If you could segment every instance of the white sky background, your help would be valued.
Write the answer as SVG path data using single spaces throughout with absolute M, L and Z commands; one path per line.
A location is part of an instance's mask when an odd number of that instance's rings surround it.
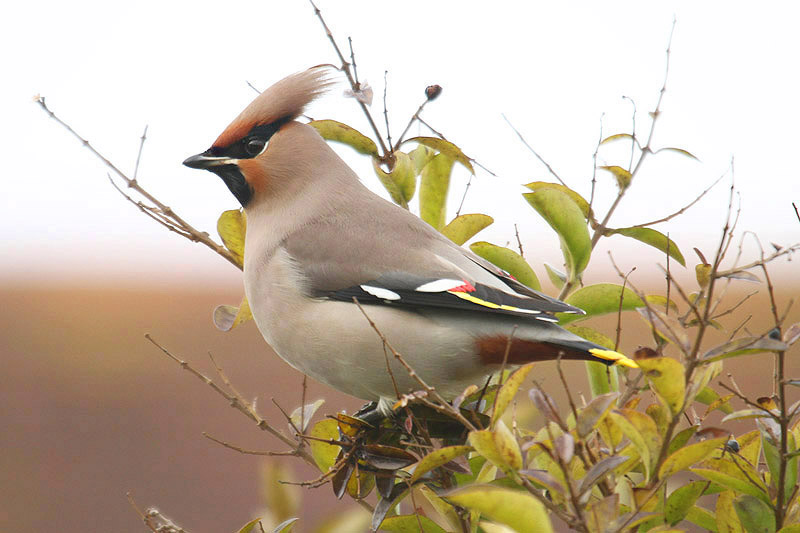
M 498 174 L 496 178 L 479 171 L 462 212 L 490 213 L 497 223 L 477 237 L 502 245 L 513 239 L 513 223 L 519 224 L 526 255 L 541 278 L 546 278 L 540 262 L 561 263 L 556 237 L 521 197 L 523 182 L 553 179 L 501 118 L 503 112 L 571 187 L 588 197 L 594 152 L 602 114 L 604 134 L 630 132 L 632 107 L 621 95 L 632 97 L 638 106 L 637 133 L 644 140 L 664 73 L 666 47 L 674 14 L 677 18 L 668 85 L 653 145 L 683 147 L 700 157 L 700 163 L 670 153 L 650 158 L 610 223 L 617 228 L 659 218 L 681 207 L 727 170 L 734 156 L 736 185 L 742 196 L 741 228 L 757 232 L 764 240 L 786 245 L 800 240 L 800 226 L 790 202 L 800 203 L 798 160 L 800 3 L 780 2 L 780 9 L 739 2 L 319 2 L 319 6 L 342 46 L 353 37 L 359 76 L 375 88 L 374 116 L 383 129 L 383 72 L 389 70 L 389 112 L 393 136 L 397 136 L 423 98 L 424 86 L 438 82 L 445 92 L 422 113 L 425 119 L 471 156 Z M 3 191 L 0 197 L 0 281 L 39 283 L 44 280 L 146 280 L 151 283 L 195 282 L 206 277 L 236 281 L 238 272 L 207 249 L 185 241 L 147 219 L 110 187 L 102 164 L 32 103 L 34 94 L 46 96 L 49 107 L 124 170 L 132 172 L 142 129 L 150 125 L 138 178 L 143 186 L 193 224 L 213 233 L 218 213 L 239 205 L 216 176 L 181 166 L 184 157 L 203 151 L 255 95 L 245 82 L 264 88 L 287 74 L 337 59 L 310 6 L 305 1 L 155 2 L 79 2 L 18 2 L 6 8 L 0 40 L 4 53 L 5 80 L 0 87 L 0 142 L 3 147 Z M 692 266 L 697 262 L 691 247 L 698 246 L 711 256 L 724 218 L 729 182 L 728 178 L 686 215 L 656 229 L 670 233 Z M 611 245 L 621 266 L 650 272 L 660 253 L 619 236 L 607 240 L 588 266 L 587 282 L 610 277 L 606 251 Z M 344 83 L 308 110 L 316 118 L 334 118 L 371 133 L 355 102 L 341 97 Z M 368 160 L 345 147 L 337 148 L 374 191 L 380 189 Z M 616 192 L 612 176 L 600 171 L 596 210 L 603 214 Z M 602 150 L 599 163 L 628 165 L 627 145 Z M 453 215 L 468 175 L 460 169 L 452 178 L 453 202 L 447 218 Z M 780 268 L 791 276 L 796 261 Z

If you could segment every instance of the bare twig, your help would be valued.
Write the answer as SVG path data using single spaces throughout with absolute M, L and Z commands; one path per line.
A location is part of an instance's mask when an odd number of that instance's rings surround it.
M 635 225 L 634 227 L 645 227 L 654 225 L 668 221 L 682 214 L 692 207 L 717 185 L 725 175 L 723 174 L 693 200 L 688 204 L 681 208 L 679 210 L 659 219 Z
M 269 456 L 297 456 L 296 452 L 293 450 L 282 452 L 262 451 L 250 450 L 231 444 L 216 438 L 205 432 L 201 434 L 206 438 L 224 447 L 246 455 Z
M 620 293 L 620 297 L 617 316 L 617 324 L 614 348 L 615 351 L 619 349 L 619 345 L 621 338 L 622 328 L 621 324 L 625 290 L 628 283 L 628 279 L 631 274 L 637 269 L 634 266 L 623 278 L 623 282 L 622 289 Z
M 337 44 L 333 35 L 322 15 L 320 10 L 315 4 L 313 0 L 308 0 L 313 8 L 315 14 L 319 20 L 341 63 L 341 69 L 347 78 L 352 90 L 356 92 L 360 89 L 360 85 L 354 77 L 350 70 L 350 63 L 348 63 Z M 378 128 L 366 104 L 359 99 L 356 99 L 371 127 L 375 135 L 381 150 L 382 158 L 382 162 L 387 162 L 390 155 L 390 152 L 383 140 L 383 137 Z
M 798 209 L 797 205 L 793 202 L 792 201 L 792 206 L 794 209 L 794 211 L 798 220 L 799 223 L 800 221 L 800 212 Z
M 636 121 L 637 109 L 635 101 L 630 97 L 623 95 L 622 98 L 628 100 L 631 104 L 633 108 L 632 117 L 631 140 L 631 151 L 629 163 L 628 167 L 628 171 L 632 171 L 634 157 L 635 153 L 635 148 L 637 147 L 636 130 Z
M 515 235 L 517 242 L 520 254 L 520 256 L 524 258 L 524 253 L 523 246 L 521 241 L 519 232 L 517 224 L 515 222 L 514 227 L 515 231 Z
M 472 180 L 475 175 L 470 175 L 463 194 L 458 208 L 456 212 L 456 217 L 460 216 L 461 211 L 463 207 L 465 200 L 470 189 Z
M 593 213 L 592 208 L 595 197 L 596 184 L 597 162 L 598 153 L 603 140 L 603 123 L 604 113 L 602 113 L 600 119 L 599 137 L 592 158 L 593 167 L 592 169 L 591 188 L 589 204 L 589 212 L 593 219 Z
M 388 113 L 387 97 L 388 87 L 388 70 L 385 70 L 384 75 L 384 89 L 383 98 L 384 116 L 387 135 L 387 139 L 388 145 L 392 145 L 392 141 L 389 122 Z M 393 150 L 397 150 L 396 146 Z
M 285 435 L 280 431 L 274 428 L 255 411 L 249 403 L 243 400 L 237 392 L 233 389 L 233 394 L 227 392 L 218 385 L 212 380 L 195 369 L 187 362 L 180 359 L 174 355 L 168 350 L 153 339 L 149 334 L 145 334 L 145 338 L 162 351 L 168 357 L 179 364 L 183 369 L 189 372 L 205 383 L 229 402 L 232 407 L 238 410 L 257 424 L 259 428 L 269 433 L 287 445 L 295 449 L 297 457 L 300 457 L 312 466 L 317 466 L 311 455 L 304 450 L 299 448 L 298 443 Z
M 393 149 L 396 151 L 405 139 L 405 136 L 416 120 L 422 123 L 438 136 L 444 140 L 444 136 L 422 120 L 420 114 L 430 100 L 427 96 L 426 98 L 420 105 L 416 111 L 409 120 L 405 128 L 399 137 Z
M 513 125 L 505 115 L 504 113 L 502 116 L 509 126 L 516 134 L 520 140 L 547 169 L 559 182 L 566 187 L 567 185 L 555 171 L 536 151 L 525 139 L 522 135 Z
M 241 269 L 235 257 L 227 249 L 213 241 L 206 232 L 201 232 L 189 224 L 170 208 L 161 202 L 140 186 L 136 180 L 129 177 L 90 144 L 90 142 L 77 133 L 72 127 L 57 116 L 47 107 L 44 97 L 38 97 L 37 102 L 44 111 L 55 121 L 76 138 L 108 168 L 117 176 L 124 181 L 128 188 L 133 189 L 155 207 L 140 206 L 140 210 L 145 208 L 156 211 L 173 225 L 177 229 L 176 233 L 183 236 L 191 241 L 203 244 L 224 258 L 236 267 Z M 162 224 L 168 227 L 168 224 Z
M 143 133 L 140 139 L 140 142 L 136 160 L 135 165 L 132 181 L 136 181 L 138 174 L 139 167 L 144 145 L 147 137 L 148 126 L 146 125 L 144 129 Z
M 360 88 L 360 82 L 358 78 L 357 70 L 357 66 L 354 54 L 352 39 L 349 35 L 348 38 L 348 42 L 350 53 L 351 63 L 353 70 L 353 75 L 356 85 Z

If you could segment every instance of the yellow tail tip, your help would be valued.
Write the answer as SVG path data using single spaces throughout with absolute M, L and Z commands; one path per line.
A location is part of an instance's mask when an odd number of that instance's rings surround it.
M 621 353 L 615 351 L 596 348 L 588 350 L 591 354 L 601 359 L 614 362 L 614 364 L 631 368 L 639 368 L 638 364 L 634 361 Z

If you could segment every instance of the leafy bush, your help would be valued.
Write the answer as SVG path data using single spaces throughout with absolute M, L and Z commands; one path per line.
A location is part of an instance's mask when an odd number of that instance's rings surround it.
M 686 149 L 650 145 L 662 105 L 659 98 L 644 145 L 635 131 L 610 135 L 597 144 L 631 143 L 630 162 L 596 167 L 614 176 L 618 192 L 612 205 L 600 216 L 594 203 L 595 180 L 593 176 L 589 200 L 559 180 L 527 183 L 526 201 L 552 228 L 563 253 L 564 271 L 545 264 L 545 269 L 560 298 L 587 311 L 586 316 L 564 315 L 560 321 L 576 334 L 613 350 L 619 344 L 619 327 L 615 339 L 576 322 L 604 314 L 638 313 L 653 331 L 636 354 L 637 370 L 586 363 L 592 397 L 583 402 L 575 398 L 558 362 L 568 405 L 558 405 L 538 383 L 518 398 L 533 365 L 505 370 L 484 387 L 472 386 L 450 403 L 419 378 L 419 391 L 397 398 L 393 418 L 374 425 L 339 412 L 312 423 L 323 401 L 303 405 L 285 416 L 292 429 L 291 436 L 269 425 L 218 371 L 224 385 L 218 385 L 162 348 L 164 352 L 205 381 L 254 422 L 291 448 L 288 452 L 317 467 L 321 477 L 300 484 L 312 486 L 330 484 L 339 499 L 347 495 L 372 512 L 371 529 L 396 532 L 417 531 L 550 531 L 559 522 L 577 531 L 670 531 L 693 526 L 720 532 L 800 532 L 800 495 L 798 491 L 799 404 L 790 405 L 790 392 L 800 381 L 785 374 L 786 359 L 800 335 L 800 324 L 787 326 L 778 308 L 767 264 L 800 249 L 800 245 L 777 248 L 744 265 L 729 259 L 736 221 L 732 198 L 718 247 L 709 261 L 697 250 L 696 284 L 684 287 L 671 275 L 671 261 L 686 266 L 686 259 L 676 242 L 652 227 L 682 214 L 712 187 L 679 211 L 656 221 L 615 229 L 608 224 L 628 189 L 637 183 L 642 165 L 654 155 L 666 151 L 694 158 Z M 421 219 L 461 246 L 494 222 L 489 214 L 471 213 L 449 217 L 446 210 L 452 172 L 459 165 L 474 175 L 476 162 L 443 136 L 422 136 L 385 143 L 374 126 L 374 139 L 336 120 L 317 120 L 310 122 L 326 140 L 345 144 L 372 160 L 375 173 L 393 201 L 407 210 L 416 199 Z M 666 294 L 644 294 L 619 270 L 620 282 L 582 286 L 582 276 L 600 239 L 618 234 L 654 247 L 665 255 Z M 201 242 L 241 269 L 247 217 L 240 211 L 226 211 L 217 222 L 222 246 L 194 228 L 105 160 L 113 171 L 145 199 L 137 204 L 143 212 L 181 235 Z M 711 329 L 727 330 L 720 318 L 735 318 L 739 303 L 725 301 L 726 287 L 738 279 L 765 283 L 774 327 L 762 335 L 753 335 L 736 326 L 725 343 L 709 348 L 706 340 Z M 719 381 L 726 359 L 757 353 L 774 361 L 774 397 L 745 397 L 733 380 Z M 541 283 L 521 252 L 480 240 L 469 248 L 531 287 L 541 291 Z M 294 526 L 297 495 L 275 486 L 272 502 L 274 532 L 287 532 Z M 218 328 L 229 331 L 252 318 L 245 298 L 239 306 L 218 306 L 213 317 Z M 735 420 L 748 420 L 753 430 L 736 435 L 706 422 L 709 413 L 723 411 L 722 424 Z M 367 94 L 336 47 L 353 94 L 370 119 Z M 545 420 L 540 426 L 521 422 L 510 407 L 516 402 L 534 407 Z M 151 531 L 183 531 L 156 511 L 141 513 Z M 408 126 L 419 120 L 422 109 L 442 91 L 432 85 Z M 338 527 L 344 532 L 368 525 L 342 514 Z M 240 533 L 264 530 L 258 518 L 241 527 Z M 384 340 L 395 358 L 403 358 Z

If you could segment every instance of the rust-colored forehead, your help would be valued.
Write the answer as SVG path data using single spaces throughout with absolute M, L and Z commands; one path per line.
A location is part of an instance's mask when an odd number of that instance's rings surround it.
M 289 121 L 300 115 L 308 104 L 323 93 L 333 83 L 328 76 L 330 67 L 324 66 L 318 66 L 289 76 L 279 81 L 257 96 L 221 134 L 211 146 L 218 148 L 225 148 L 238 141 L 250 132 L 254 127 L 281 121 Z

